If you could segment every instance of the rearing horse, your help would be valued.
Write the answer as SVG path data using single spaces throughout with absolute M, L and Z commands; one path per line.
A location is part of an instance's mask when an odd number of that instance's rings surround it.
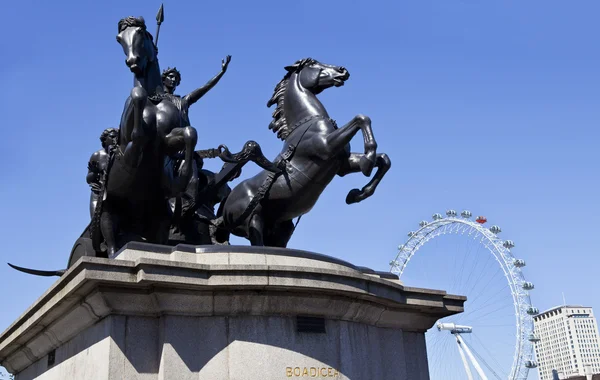
M 148 32 L 143 18 L 128 17 L 119 21 L 117 41 L 122 47 L 126 57 L 126 64 L 134 74 L 134 87 L 125 105 L 120 124 L 119 145 L 110 168 L 106 188 L 106 199 L 101 211 L 100 228 L 107 245 L 109 257 L 114 254 L 119 245 L 117 232 L 127 235 L 122 240 L 140 239 L 156 243 L 166 243 L 168 239 L 170 220 L 170 212 L 167 199 L 184 190 L 189 181 L 194 169 L 193 155 L 198 136 L 194 128 L 182 125 L 182 119 L 179 109 L 165 97 L 157 55 L 157 49 L 149 32 Z M 172 161 L 169 156 L 179 151 L 185 151 L 185 162 L 177 176 L 173 175 Z M 92 235 L 95 230 L 92 223 Z
M 361 189 L 352 189 L 345 200 L 349 204 L 362 201 L 373 194 L 378 184 L 392 165 L 388 155 L 376 153 L 377 144 L 373 136 L 370 119 L 363 115 L 359 115 L 339 129 L 315 95 L 328 88 L 342 86 L 349 77 L 349 73 L 345 68 L 321 63 L 309 57 L 285 68 L 287 72 L 282 81 L 277 85 L 267 107 L 277 104 L 270 127 L 284 142 L 283 150 L 274 161 L 282 171 L 277 174 L 265 170 L 236 186 L 219 210 L 221 227 L 226 231 L 249 239 L 252 245 L 286 247 L 294 229 L 293 219 L 310 211 L 323 191 L 335 175 L 344 176 L 351 173 L 361 172 L 366 176 L 370 176 L 373 168 L 377 166 L 377 171 L 369 183 Z M 350 153 L 349 142 L 360 129 L 364 138 L 364 153 Z

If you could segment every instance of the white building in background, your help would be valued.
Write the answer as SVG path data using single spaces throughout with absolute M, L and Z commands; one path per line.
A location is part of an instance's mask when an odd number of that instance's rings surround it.
M 597 323 L 591 307 L 565 305 L 556 307 L 536 315 L 534 319 L 535 343 L 535 348 L 538 365 L 539 380 L 552 380 L 552 370 L 556 370 L 561 376 L 560 378 L 566 378 L 577 375 L 583 375 L 590 372 L 595 374 L 600 373 L 600 337 L 598 332 Z

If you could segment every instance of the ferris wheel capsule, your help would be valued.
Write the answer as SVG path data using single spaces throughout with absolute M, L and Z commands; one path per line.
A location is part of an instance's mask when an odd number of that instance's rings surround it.
M 420 222 L 419 225 L 420 227 L 424 227 L 424 226 L 428 225 L 428 222 L 424 220 Z
M 497 234 L 501 232 L 502 231 L 500 227 L 496 225 L 492 225 L 494 226 L 490 227 L 490 231 L 495 234 Z
M 455 210 L 448 210 L 447 212 L 446 210 L 446 215 L 449 217 L 456 217 L 457 213 Z
M 503 245 L 504 247 L 510 249 L 514 248 L 515 245 L 513 241 L 512 240 L 508 240 L 503 243 Z
M 463 210 L 461 213 L 461 216 L 464 218 L 469 218 L 473 215 L 472 214 L 471 212 L 467 210 Z
M 433 220 L 436 220 L 443 219 L 443 216 L 441 214 L 437 213 L 432 216 Z
M 533 290 L 534 288 L 534 284 L 530 282 L 524 282 L 522 286 L 523 289 L 528 290 Z
M 487 218 L 484 216 L 478 216 L 476 220 L 477 223 L 481 224 L 485 224 L 487 222 Z
M 532 360 L 529 360 L 525 361 L 525 366 L 528 368 L 536 368 L 538 365 L 536 361 Z
M 412 231 L 408 233 L 407 236 L 410 237 L 414 236 L 415 234 L 416 233 Z
M 529 341 L 532 342 L 536 342 L 540 341 L 540 338 L 534 334 L 530 334 L 528 338 Z
M 519 268 L 527 266 L 525 260 L 521 259 L 515 259 L 513 262 L 513 264 L 514 266 Z
M 529 307 L 527 310 L 527 314 L 531 315 L 535 315 L 539 314 L 539 309 L 535 307 Z

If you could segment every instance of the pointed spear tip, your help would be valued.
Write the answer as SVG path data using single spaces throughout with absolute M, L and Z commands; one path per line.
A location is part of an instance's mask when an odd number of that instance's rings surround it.
M 156 20 L 158 23 L 162 23 L 164 20 L 164 4 L 161 3 L 161 5 L 158 12 L 156 18 Z

